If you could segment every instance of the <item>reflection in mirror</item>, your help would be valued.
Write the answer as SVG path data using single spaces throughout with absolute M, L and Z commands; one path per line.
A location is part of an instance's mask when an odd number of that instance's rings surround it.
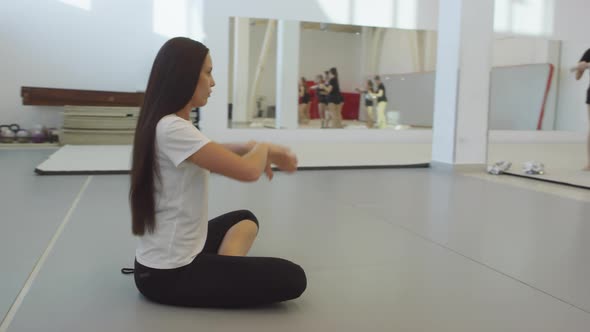
M 436 33 L 431 31 L 404 30 L 310 22 L 300 22 L 299 59 L 298 81 L 293 83 L 293 89 L 297 88 L 297 97 L 291 110 L 297 114 L 299 128 L 398 129 L 415 129 L 430 128 L 432 123 L 426 120 L 432 118 L 434 99 L 434 70 L 436 62 Z M 276 21 L 250 18 L 231 18 L 230 23 L 230 99 L 229 124 L 230 128 L 280 128 L 284 126 L 276 123 L 276 113 L 281 111 L 276 107 L 277 45 Z
M 230 52 L 229 87 L 228 128 L 276 128 L 276 72 L 277 24 L 276 20 L 239 18 L 230 18 Z
M 512 171 L 521 174 L 524 162 L 533 161 L 542 163 L 545 167 L 543 178 L 558 182 L 590 187 L 590 179 L 584 170 L 590 170 L 590 137 L 588 137 L 590 114 L 590 92 L 588 88 L 590 61 L 590 43 L 571 40 L 556 41 L 538 37 L 497 35 L 494 42 L 493 67 L 491 78 L 490 111 L 489 125 L 490 130 L 531 131 L 561 131 L 569 137 L 584 137 L 584 143 L 564 142 L 557 144 L 532 144 L 490 145 L 488 158 L 492 163 L 502 160 L 513 162 Z
M 497 36 L 494 41 L 493 50 L 490 98 L 490 111 L 489 126 L 491 130 L 554 130 L 556 117 L 559 87 L 561 42 L 539 38 L 525 37 L 513 37 Z
M 434 81 L 429 82 L 428 77 L 432 78 L 436 62 L 436 33 L 429 31 L 406 30 L 307 22 L 301 22 L 301 33 L 299 71 L 306 80 L 310 98 L 308 103 L 310 121 L 306 120 L 307 112 L 300 114 L 300 128 L 394 129 L 418 129 L 431 127 L 431 123 L 424 125 L 415 114 L 428 114 L 432 117 L 434 101 Z

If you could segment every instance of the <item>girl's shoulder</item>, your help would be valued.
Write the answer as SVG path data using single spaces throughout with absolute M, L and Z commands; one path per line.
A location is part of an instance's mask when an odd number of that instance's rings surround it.
M 161 118 L 158 122 L 156 126 L 156 136 L 159 137 L 166 136 L 172 132 L 176 132 L 188 130 L 197 129 L 191 122 L 180 117 L 175 114 L 170 114 Z

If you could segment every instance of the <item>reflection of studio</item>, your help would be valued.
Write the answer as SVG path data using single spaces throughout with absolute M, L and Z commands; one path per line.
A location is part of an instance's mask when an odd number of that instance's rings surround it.
M 274 20 L 239 18 L 231 18 L 230 23 L 230 61 L 233 65 L 230 76 L 230 94 L 231 114 L 230 127 L 235 128 L 297 128 L 392 129 L 420 129 L 428 127 L 421 124 L 402 124 L 399 120 L 400 111 L 394 99 L 400 99 L 399 105 L 407 105 L 407 92 L 391 84 L 397 72 L 405 73 L 414 72 L 426 73 L 433 70 L 435 63 L 435 32 L 417 31 L 307 22 L 299 22 L 298 27 L 299 51 L 295 58 L 290 56 L 298 70 L 298 79 L 293 86 L 297 93 L 294 104 L 286 106 L 297 115 L 294 121 L 287 123 L 289 115 L 284 114 L 279 117 L 283 123 L 277 123 L 277 112 L 281 112 L 278 97 L 278 64 L 277 25 Z M 400 43 L 408 43 L 418 33 L 422 41 L 420 49 L 408 50 L 404 47 L 400 48 Z M 374 84 L 375 93 L 366 90 L 366 80 L 376 80 Z M 400 49 L 398 58 L 393 58 L 389 51 L 392 47 Z M 238 82 L 247 82 L 247 89 L 238 89 Z M 391 95 L 392 87 L 404 98 Z M 419 53 L 421 59 L 419 63 L 411 58 Z M 422 111 L 432 113 L 432 104 Z M 249 29 L 243 29 L 244 20 Z M 376 104 L 372 111 L 370 103 Z M 246 102 L 237 104 L 238 100 Z
M 231 114 L 229 125 L 233 128 L 298 128 L 307 129 L 334 128 L 355 129 L 430 130 L 433 125 L 435 93 L 437 32 L 427 30 L 412 30 L 307 22 L 298 22 L 298 55 L 287 53 L 297 70 L 299 78 L 290 85 L 296 93 L 293 104 L 284 104 L 284 113 L 280 118 L 281 123 L 277 123 L 277 112 L 283 111 L 278 104 L 277 22 L 273 20 L 240 18 L 230 18 L 230 60 L 232 64 L 229 99 Z M 566 130 L 573 124 L 575 115 L 565 110 L 569 107 L 566 96 L 572 88 L 568 80 L 562 80 L 560 68 L 569 66 L 571 61 L 558 57 L 561 51 L 569 52 L 568 46 L 557 41 L 537 39 L 525 36 L 507 37 L 497 34 L 494 43 L 492 63 L 490 106 L 490 128 L 496 130 Z M 337 68 L 339 99 L 336 103 L 326 102 L 330 97 L 326 89 L 331 79 L 329 68 Z M 235 29 L 236 20 L 247 23 L 248 29 Z M 369 79 L 376 93 L 370 92 Z M 380 91 L 385 91 L 384 96 L 377 96 Z M 378 77 L 382 80 L 377 84 L 374 77 Z M 248 87 L 236 89 L 237 84 Z

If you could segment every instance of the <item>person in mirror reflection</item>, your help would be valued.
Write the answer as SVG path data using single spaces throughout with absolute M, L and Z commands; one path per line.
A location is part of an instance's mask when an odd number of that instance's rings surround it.
M 326 127 L 331 128 L 343 128 L 342 120 L 342 116 L 343 98 L 341 94 L 338 77 L 337 69 L 334 67 L 329 70 L 328 76 L 329 80 L 326 91 L 328 92 L 328 110 L 326 118 Z
M 329 84 L 330 79 L 329 70 L 324 71 L 323 79 L 324 77 L 323 86 L 323 91 L 325 103 L 324 121 L 322 125 L 322 128 L 328 128 L 328 124 L 327 124 L 329 116 L 329 110 L 328 106 L 329 102 L 328 89 L 326 88 L 330 85 Z
M 325 117 L 326 109 L 328 104 L 326 86 L 323 74 L 316 75 L 315 85 L 311 86 L 310 89 L 314 89 L 316 92 L 315 94 L 318 101 L 318 109 L 319 115 L 321 122 L 321 128 L 325 128 Z
M 583 76 L 584 72 L 588 69 L 590 72 L 590 49 L 588 49 L 583 55 L 578 64 L 570 70 L 576 74 L 576 80 L 580 80 Z M 586 147 L 587 159 L 587 163 L 583 170 L 590 171 L 590 86 L 586 92 L 586 104 L 588 115 L 588 123 L 589 127 Z
M 367 128 L 373 128 L 375 123 L 374 111 L 373 110 L 374 101 L 375 97 L 374 85 L 371 80 L 366 80 L 365 86 L 362 90 L 357 88 L 356 91 L 362 94 L 362 98 L 363 98 L 367 115 L 367 120 L 366 122 Z
M 177 306 L 234 308 L 264 305 L 298 298 L 304 291 L 307 284 L 305 272 L 300 266 L 280 258 L 246 256 L 258 233 L 259 221 L 253 213 L 247 210 L 234 211 L 208 220 L 208 180 L 211 172 L 243 182 L 255 182 L 265 173 L 269 180 L 273 178 L 272 165 L 289 173 L 297 171 L 297 158 L 287 147 L 261 142 L 252 141 L 241 144 L 220 144 L 211 140 L 189 121 L 190 109 L 205 106 L 215 85 L 211 55 L 208 48 L 201 43 L 184 37 L 169 39 L 161 48 L 154 61 L 137 124 L 133 145 L 130 192 L 129 197 L 132 233 L 138 237 L 134 269 L 130 269 L 134 276 L 137 289 L 148 299 L 158 303 Z
M 310 95 L 307 86 L 307 82 L 305 78 L 301 77 L 299 81 L 298 87 L 299 93 L 298 118 L 298 124 L 308 124 L 310 120 Z
M 387 99 L 386 94 L 385 87 L 380 78 L 377 74 L 374 79 L 376 85 L 375 92 L 373 95 L 377 101 L 377 127 L 381 129 L 385 128 L 387 125 L 385 113 L 387 105 Z

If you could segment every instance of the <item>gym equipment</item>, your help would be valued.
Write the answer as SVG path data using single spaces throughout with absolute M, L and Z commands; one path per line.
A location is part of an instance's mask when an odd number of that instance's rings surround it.
M 504 173 L 509 170 L 512 164 L 511 162 L 507 161 L 500 161 L 488 167 L 487 171 L 491 174 L 498 175 Z
M 0 125 L 0 142 L 3 143 L 12 143 L 15 141 L 16 133 L 21 128 L 16 124 L 12 124 L 10 125 Z
M 31 141 L 34 143 L 43 143 L 46 141 L 47 137 L 47 136 L 43 130 L 36 128 L 31 131 Z
M 16 132 L 16 139 L 18 143 L 27 143 L 31 141 L 31 134 L 28 130 L 24 129 L 21 129 Z
M 534 175 L 543 175 L 545 172 L 544 168 L 544 164 L 541 163 L 536 161 L 528 161 L 524 163 L 523 167 L 523 171 L 525 174 Z

